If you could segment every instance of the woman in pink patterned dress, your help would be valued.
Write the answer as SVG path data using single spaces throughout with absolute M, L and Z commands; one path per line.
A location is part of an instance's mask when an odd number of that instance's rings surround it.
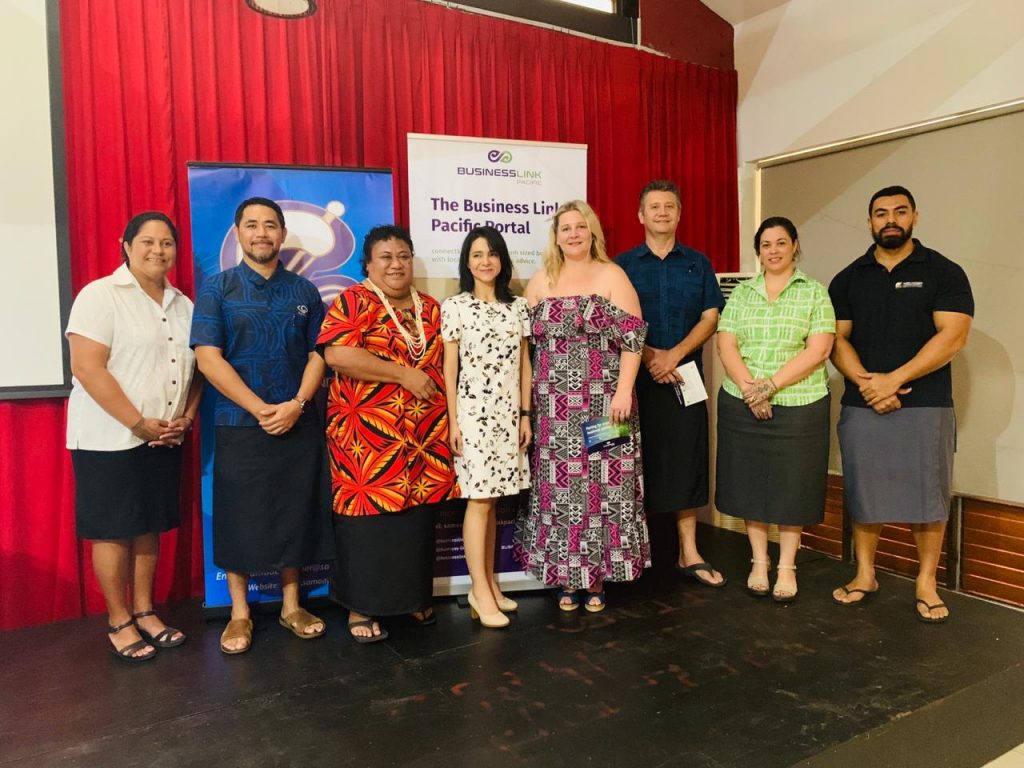
M 646 332 L 637 296 L 626 274 L 608 259 L 600 223 L 592 210 L 584 201 L 569 201 L 555 213 L 542 269 L 530 280 L 526 292 L 535 347 L 533 391 L 534 425 L 533 484 L 529 511 L 516 531 L 516 552 L 526 569 L 547 585 L 559 587 L 559 608 L 572 612 L 580 605 L 579 590 L 586 590 L 584 607 L 593 613 L 605 608 L 604 581 L 634 581 L 650 563 L 649 537 L 644 516 L 639 434 L 633 389 Z M 628 441 L 588 454 L 583 441 L 583 423 L 602 417 L 631 426 Z

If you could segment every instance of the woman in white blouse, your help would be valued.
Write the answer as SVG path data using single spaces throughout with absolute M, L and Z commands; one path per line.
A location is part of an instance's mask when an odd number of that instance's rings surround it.
M 496 510 L 499 497 L 512 496 L 531 486 L 526 451 L 531 439 L 530 412 L 532 373 L 528 344 L 530 330 L 526 300 L 513 295 L 509 287 L 514 270 L 505 239 L 496 228 L 481 225 L 468 233 L 462 245 L 459 264 L 460 293 L 445 300 L 441 308 L 441 331 L 445 346 L 444 371 L 449 422 L 449 438 L 462 497 L 468 499 L 463 526 L 463 538 L 467 567 L 472 581 L 468 598 L 472 615 L 485 627 L 502 628 L 511 623 L 505 613 L 517 610 L 519 604 L 502 594 L 495 576 L 496 534 Z
M 194 371 L 194 356 L 188 345 L 193 303 L 165 279 L 176 260 L 177 231 L 168 217 L 160 212 L 145 212 L 130 220 L 121 241 L 124 264 L 108 276 L 84 286 L 73 304 L 66 333 L 70 345 L 73 386 L 68 405 L 67 441 L 76 476 L 76 526 L 79 537 L 92 540 L 92 563 L 107 605 L 112 654 L 126 662 L 151 660 L 159 649 L 183 644 L 185 633 L 166 626 L 153 611 L 153 589 L 160 533 L 178 526 L 182 443 L 195 418 L 202 387 L 201 378 Z

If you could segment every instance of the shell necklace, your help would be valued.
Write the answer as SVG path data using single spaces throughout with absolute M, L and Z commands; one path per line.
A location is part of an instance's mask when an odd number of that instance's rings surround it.
M 414 336 L 399 319 L 393 306 L 383 292 L 371 280 L 367 279 L 362 283 L 371 290 L 381 301 L 395 326 L 405 341 L 411 358 L 415 361 L 419 361 L 424 355 L 426 347 L 426 341 L 422 315 L 422 301 L 416 289 L 410 285 L 411 295 L 415 317 L 416 336 Z

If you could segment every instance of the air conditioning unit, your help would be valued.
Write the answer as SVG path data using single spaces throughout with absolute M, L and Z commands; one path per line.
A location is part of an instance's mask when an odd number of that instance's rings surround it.
M 745 533 L 745 527 L 742 519 L 721 513 L 714 505 L 715 477 L 715 469 L 717 457 L 717 401 L 718 391 L 726 376 L 718 354 L 716 339 L 711 339 L 705 345 L 703 351 L 703 367 L 705 378 L 705 385 L 709 395 L 708 405 L 710 420 L 710 472 L 709 485 L 710 499 L 708 507 L 697 515 L 699 520 L 725 529 Z M 718 284 L 727 302 L 735 287 L 742 281 L 756 276 L 756 272 L 717 273 Z M 778 534 L 772 529 L 771 537 L 774 541 Z

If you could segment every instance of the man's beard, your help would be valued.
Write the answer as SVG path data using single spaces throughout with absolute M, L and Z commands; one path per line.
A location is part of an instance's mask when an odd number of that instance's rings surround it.
M 900 248 L 911 239 L 913 232 L 913 226 L 906 230 L 896 225 L 890 225 L 880 230 L 872 233 L 874 241 L 877 245 L 888 250 L 894 250 Z M 895 229 L 899 230 L 899 234 L 891 234 L 883 235 L 882 232 L 886 229 Z
M 265 255 L 257 255 L 252 252 L 248 252 L 242 251 L 247 258 L 260 265 L 267 264 L 277 258 L 280 252 L 280 248 L 278 248 Z

